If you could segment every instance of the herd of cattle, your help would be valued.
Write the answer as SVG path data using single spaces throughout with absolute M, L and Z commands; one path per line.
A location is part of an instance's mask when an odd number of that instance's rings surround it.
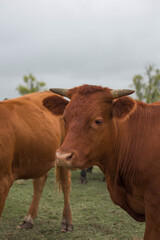
M 76 168 L 85 169 L 95 165 L 99 167 L 104 174 L 109 192 L 112 200 L 122 208 L 133 218 L 138 221 L 145 221 L 146 225 L 144 237 L 144 240 L 160 240 L 160 218 L 158 213 L 160 206 L 160 162 L 159 158 L 160 154 L 160 105 L 158 102 L 153 104 L 148 104 L 137 101 L 127 96 L 135 92 L 131 90 L 112 90 L 108 88 L 103 88 L 99 86 L 84 85 L 71 89 L 51 89 L 54 94 L 48 91 L 40 93 L 33 93 L 17 98 L 0 102 L 0 149 L 1 153 L 0 160 L 0 215 L 1 215 L 9 190 L 15 180 L 33 178 L 34 193 L 32 202 L 25 220 L 19 227 L 24 228 L 31 227 L 36 216 L 39 202 L 49 169 L 56 165 L 57 180 L 61 184 L 64 196 L 64 205 L 61 231 L 65 232 L 73 230 L 72 218 L 69 201 L 71 180 L 70 179 L 70 170 Z M 65 97 L 70 98 L 68 102 Z

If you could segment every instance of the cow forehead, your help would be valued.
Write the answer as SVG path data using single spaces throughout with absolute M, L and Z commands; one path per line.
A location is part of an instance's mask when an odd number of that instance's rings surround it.
M 102 114 L 106 113 L 107 109 L 109 109 L 109 103 L 106 102 L 103 96 L 100 95 L 100 96 L 97 95 L 96 97 L 92 95 L 88 96 L 89 95 L 85 96 L 78 95 L 71 99 L 71 100 L 67 106 L 65 111 L 64 113 L 64 117 L 67 118 L 74 118 L 72 117 L 77 116 L 81 117 L 82 116 L 86 118 L 90 118 L 95 117 L 99 115 L 104 115 Z

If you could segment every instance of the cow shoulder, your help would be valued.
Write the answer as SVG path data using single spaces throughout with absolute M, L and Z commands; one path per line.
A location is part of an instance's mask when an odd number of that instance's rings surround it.
M 62 115 L 69 101 L 68 101 L 65 99 L 57 95 L 52 95 L 54 96 L 50 96 L 43 99 L 43 105 L 53 113 L 56 115 Z
M 114 117 L 119 119 L 124 120 L 128 118 L 135 110 L 137 106 L 137 104 L 135 100 L 129 97 L 122 97 L 113 102 L 113 107 L 112 112 Z

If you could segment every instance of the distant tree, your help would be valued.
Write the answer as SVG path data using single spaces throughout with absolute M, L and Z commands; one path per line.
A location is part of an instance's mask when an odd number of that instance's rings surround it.
M 38 91 L 42 91 L 46 90 L 44 88 L 46 85 L 46 83 L 42 81 L 39 81 L 31 74 L 27 75 L 25 75 L 23 76 L 23 80 L 25 84 L 26 85 L 19 85 L 16 89 L 19 93 L 20 95 L 24 95 L 30 93 L 36 92 Z
M 145 67 L 145 72 L 144 76 L 140 75 L 135 75 L 133 78 L 133 82 L 131 86 L 135 88 L 137 99 L 141 101 L 145 101 L 147 103 L 151 103 L 160 100 L 160 69 L 156 69 L 153 65 L 149 65 Z

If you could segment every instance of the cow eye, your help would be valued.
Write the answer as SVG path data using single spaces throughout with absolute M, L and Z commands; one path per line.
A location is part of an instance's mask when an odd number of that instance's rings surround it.
M 96 119 L 95 122 L 95 124 L 100 126 L 101 124 L 102 126 L 103 120 L 101 119 Z

